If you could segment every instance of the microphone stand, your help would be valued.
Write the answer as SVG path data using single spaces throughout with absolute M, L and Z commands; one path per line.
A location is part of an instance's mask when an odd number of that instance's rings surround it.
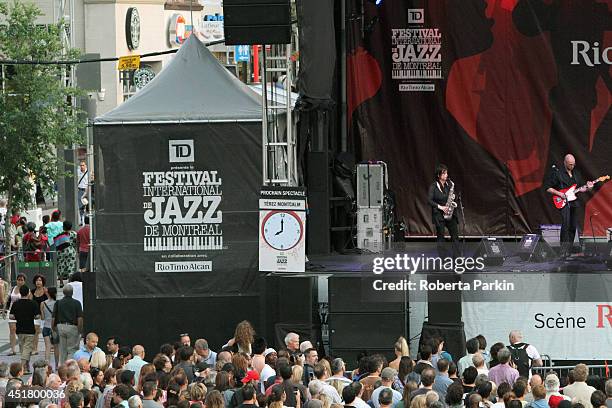
M 461 255 L 464 256 L 465 254 L 465 219 L 464 208 L 461 196 L 461 195 L 460 191 L 457 196 L 461 213 L 462 221 L 462 242 Z

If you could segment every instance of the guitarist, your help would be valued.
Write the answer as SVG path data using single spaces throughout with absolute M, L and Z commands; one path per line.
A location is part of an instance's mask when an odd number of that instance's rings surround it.
M 553 166 L 553 170 L 546 184 L 546 191 L 563 199 L 567 199 L 566 194 L 558 190 L 567 189 L 573 185 L 580 186 L 584 185 L 584 181 L 579 172 L 575 168 L 575 159 L 573 155 L 567 154 L 564 159 L 564 168 L 560 170 Z M 561 257 L 569 256 L 575 237 L 576 231 L 578 224 L 578 216 L 579 200 L 568 201 L 564 207 L 560 209 L 561 217 L 561 230 L 560 234 L 561 248 Z M 593 189 L 593 184 L 590 180 L 586 185 L 589 191 Z
M 443 216 L 451 210 L 447 205 L 449 195 L 451 187 L 450 182 L 448 182 L 448 170 L 447 166 L 443 164 L 439 164 L 436 168 L 434 176 L 435 180 L 431 185 L 428 192 L 428 203 L 432 208 L 432 220 L 435 227 L 438 245 L 438 250 L 441 257 L 445 256 L 443 249 L 443 243 L 445 242 L 444 231 L 447 228 L 451 237 L 451 241 L 453 246 L 453 256 L 457 257 L 460 253 L 458 245 L 459 240 L 458 235 L 458 218 L 456 210 L 448 221 Z

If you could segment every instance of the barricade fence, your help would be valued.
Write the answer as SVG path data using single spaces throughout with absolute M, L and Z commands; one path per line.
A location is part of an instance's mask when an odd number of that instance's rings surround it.
M 58 270 L 57 251 L 39 252 L 29 252 L 19 251 L 9 254 L 11 265 L 10 277 L 7 270 L 4 258 L 4 254 L 0 256 L 0 276 L 4 282 L 10 282 L 11 289 L 16 283 L 16 279 L 17 275 L 22 274 L 26 276 L 26 283 L 29 287 L 33 286 L 32 281 L 33 277 L 38 274 L 44 276 L 48 287 L 55 286 L 58 279 Z M 76 259 L 73 272 L 78 270 L 78 259 Z
M 538 374 L 544 379 L 549 373 L 553 372 L 561 379 L 567 379 L 569 375 L 569 372 L 575 368 L 575 366 L 545 366 L 543 367 L 532 367 L 532 374 Z M 588 376 L 597 376 L 603 379 L 608 378 L 609 374 L 609 367 L 605 365 L 587 365 L 589 372 Z

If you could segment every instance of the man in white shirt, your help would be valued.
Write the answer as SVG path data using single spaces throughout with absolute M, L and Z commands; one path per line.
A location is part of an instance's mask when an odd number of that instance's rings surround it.
M 508 347 L 512 354 L 512 359 L 521 376 L 531 378 L 532 373 L 531 371 L 531 367 L 542 367 L 543 363 L 539 353 L 535 346 L 523 342 L 523 334 L 518 330 L 512 330 L 509 335 L 509 340 L 510 344 Z M 520 361 L 517 361 L 517 356 L 521 355 L 522 349 L 526 352 L 529 361 L 525 361 L 530 367 L 521 367 Z
M 331 398 L 333 403 L 338 403 L 339 405 L 342 401 L 340 396 L 338 392 L 335 388 L 325 382 L 329 378 L 324 365 L 319 363 L 314 366 L 314 374 L 315 378 L 309 382 L 309 390 L 311 385 L 316 386 L 320 389 L 320 393 L 325 395 Z
M 145 360 L 144 362 L 145 352 L 144 347 L 140 345 L 136 345 L 132 348 L 132 352 L 133 358 L 124 366 L 125 370 L 133 371 L 135 374 L 134 376 L 135 380 L 135 384 L 137 387 L 141 369 L 144 365 L 148 364 Z
M 466 344 L 467 354 L 459 360 L 457 364 L 459 377 L 463 376 L 463 371 L 468 367 L 474 365 L 472 359 L 473 355 L 478 352 L 479 348 L 479 344 L 478 339 L 474 338 L 468 340 Z
M 586 380 L 588 375 L 588 367 L 584 364 L 578 364 L 574 369 L 574 383 L 563 388 L 563 394 L 571 398 L 573 403 L 581 403 L 586 408 L 593 408 L 591 401 L 591 395 L 596 389 L 593 387 L 586 384 Z
M 345 406 L 351 406 L 357 408 L 371 408 L 361 397 L 363 393 L 364 387 L 360 382 L 357 381 L 352 383 L 343 389 L 342 396 Z
M 79 221 L 80 225 L 83 225 L 84 222 L 85 206 L 83 203 L 83 198 L 86 194 L 89 182 L 89 177 L 88 172 L 87 165 L 85 161 L 80 161 L 77 171 L 78 204 L 79 212 Z

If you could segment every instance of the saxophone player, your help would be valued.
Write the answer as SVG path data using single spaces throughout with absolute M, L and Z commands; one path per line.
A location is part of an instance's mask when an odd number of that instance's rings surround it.
M 430 186 L 428 194 L 428 202 L 432 209 L 432 220 L 435 227 L 438 245 L 439 255 L 444 257 L 443 244 L 445 242 L 444 231 L 446 226 L 451 237 L 453 252 L 453 256 L 459 256 L 458 219 L 455 209 L 456 205 L 454 201 L 454 184 L 448 179 L 448 168 L 445 164 L 440 164 L 436 167 L 434 176 L 435 180 Z

